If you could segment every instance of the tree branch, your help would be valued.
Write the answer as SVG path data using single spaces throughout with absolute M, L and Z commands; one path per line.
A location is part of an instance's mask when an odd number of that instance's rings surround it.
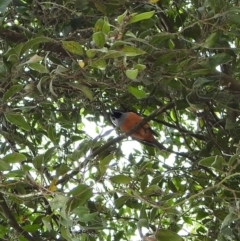
M 29 241 L 42 241 L 42 239 L 31 236 L 29 233 L 24 230 L 23 229 L 17 222 L 11 211 L 8 206 L 4 197 L 2 193 L 0 193 L 0 206 L 11 227 L 13 227 L 19 234 L 25 236 L 23 237 Z
M 8 29 L 0 29 L 0 38 L 5 39 L 9 42 L 16 43 L 27 42 L 28 40 L 25 35 Z M 43 47 L 45 51 L 49 51 L 54 52 L 58 54 L 60 54 L 64 56 L 68 56 L 68 54 L 62 46 L 60 42 L 54 41 L 55 42 L 50 42 L 44 43 L 44 47 Z

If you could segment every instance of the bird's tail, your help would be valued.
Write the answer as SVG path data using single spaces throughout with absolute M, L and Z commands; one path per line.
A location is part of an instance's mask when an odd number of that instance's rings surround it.
M 154 139 L 153 143 L 155 147 L 159 149 L 161 151 L 168 151 L 166 147 L 155 139 Z
M 177 156 L 181 156 L 182 157 L 187 158 L 193 161 L 193 162 L 196 161 L 195 158 L 191 157 L 191 154 L 186 153 L 182 152 L 178 152 L 174 151 L 169 148 L 167 148 L 162 144 L 155 139 L 154 139 L 153 143 L 155 147 L 159 149 L 161 151 L 167 152 L 169 153 L 173 153 L 177 155 Z

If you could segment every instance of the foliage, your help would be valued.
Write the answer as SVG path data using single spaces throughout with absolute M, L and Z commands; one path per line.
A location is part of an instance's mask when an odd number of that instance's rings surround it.
M 112 0 L 99 1 L 93 0 L 46 1 L 26 0 L 0 0 L 0 31 L 1 43 L 0 52 L 1 100 L 0 159 L 1 182 L 0 197 L 1 201 L 0 240 L 116 240 L 174 241 L 187 240 L 195 241 L 206 240 L 239 240 L 239 142 L 240 138 L 239 105 L 240 95 L 239 64 L 240 9 L 238 0 L 175 0 L 144 1 Z M 142 145 L 140 149 L 133 149 L 126 136 L 115 137 L 109 117 L 110 108 L 136 112 L 144 116 L 150 116 L 153 129 L 160 134 L 159 139 L 170 152 L 165 152 Z M 154 115 L 156 109 L 161 115 Z

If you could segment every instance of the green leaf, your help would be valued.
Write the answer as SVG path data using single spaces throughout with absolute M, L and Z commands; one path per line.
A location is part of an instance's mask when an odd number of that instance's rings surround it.
M 117 17 L 117 20 L 120 25 L 126 17 L 128 12 L 127 9 L 123 14 Z
M 40 93 L 42 94 L 42 87 L 41 89 L 42 83 L 43 83 L 49 80 L 49 76 L 43 76 L 40 80 L 38 84 L 37 83 L 37 88 Z
M 187 99 L 178 99 L 180 100 L 176 100 L 175 105 L 176 105 L 176 109 L 179 110 L 183 110 L 189 107 L 189 105 L 187 101 L 185 100 Z
M 139 99 L 144 98 L 146 97 L 146 93 L 142 90 L 139 89 L 132 86 L 128 86 L 128 91 L 134 96 Z
M 202 104 L 202 101 L 199 101 L 199 100 L 194 92 L 192 92 L 186 96 L 187 104 L 188 102 L 189 106 L 195 110 L 199 110 L 204 109 L 205 106 L 203 102 Z
M 231 155 L 231 159 L 230 157 L 228 164 L 230 169 L 233 165 L 235 165 L 239 159 L 239 154 L 238 153 L 232 156 Z
M 25 43 L 22 48 L 21 53 L 22 54 L 23 54 L 34 46 L 34 45 L 41 44 L 48 42 L 51 42 L 52 40 L 51 38 L 43 37 L 38 37 L 33 39 L 32 39 Z
M 229 62 L 232 60 L 232 57 L 229 55 L 225 53 L 218 53 L 220 54 L 216 54 L 208 59 L 208 63 L 211 68 L 214 68 L 219 65 L 222 64 Z
M 53 230 L 52 229 L 52 217 L 48 215 L 48 216 L 43 217 L 42 220 L 42 221 L 44 225 L 47 229 L 49 231 Z
M 11 62 L 12 66 L 13 65 L 19 61 L 19 59 L 17 55 L 16 54 L 12 54 L 8 57 L 7 61 Z
M 196 220 L 201 220 L 209 216 L 210 214 L 203 209 L 199 209 L 197 213 Z
M 33 162 L 34 167 L 38 170 L 41 170 L 42 166 L 44 162 L 44 154 L 39 154 L 41 155 L 36 155 L 38 156 L 34 157 Z
M 70 198 L 63 195 L 59 194 L 60 195 L 56 195 L 53 200 L 52 199 L 49 203 L 51 207 L 53 210 L 57 210 L 57 209 L 66 207 L 67 202 L 69 199 Z
M 97 68 L 101 70 L 105 70 L 105 69 L 107 65 L 106 61 L 104 59 L 100 59 L 98 60 L 97 60 L 91 63 L 91 66 Z
M 27 225 L 23 226 L 23 229 L 28 232 L 35 232 L 40 229 L 41 225 L 39 224 L 30 224 L 32 225 Z
M 206 85 L 207 84 L 215 82 L 214 81 L 210 79 L 202 78 L 204 77 L 200 77 L 198 78 L 197 78 L 195 82 L 193 84 L 193 88 L 196 89 L 197 89 L 201 87 Z
M 57 137 L 55 129 L 52 125 L 49 125 L 48 130 L 48 137 L 54 144 L 58 144 L 57 139 Z
M 143 218 L 141 218 L 137 223 L 137 227 L 140 228 L 144 227 L 149 228 L 149 225 L 147 220 Z
M 39 56 L 36 54 L 34 55 L 28 60 L 22 64 L 21 65 L 33 63 L 35 63 L 39 62 L 43 60 L 43 57 Z
M 218 40 L 219 38 L 219 32 L 215 32 L 211 34 L 210 34 L 206 40 L 205 41 L 203 45 L 203 47 L 208 48 L 214 47 L 214 46 Z
M 95 49 L 88 49 L 86 52 L 87 57 L 90 58 L 94 58 L 98 51 Z
M 7 70 L 5 65 L 4 64 L 0 64 L 0 75 L 1 77 L 5 77 L 7 73 Z
M 221 228 L 222 229 L 227 226 L 231 223 L 237 220 L 239 220 L 239 216 L 238 218 L 237 214 L 233 213 L 229 213 L 224 219 L 222 223 Z
M 65 67 L 61 65 L 57 65 L 57 69 L 56 67 L 55 72 L 56 74 L 60 74 L 68 71 L 68 68 L 65 68 Z
M 0 12 L 3 14 L 6 10 L 8 6 L 12 1 L 13 0 L 1 0 L 0 3 Z
M 94 97 L 93 98 L 93 93 L 91 89 L 85 85 L 77 83 L 73 83 L 69 82 L 71 83 L 67 83 L 68 85 L 76 89 L 78 89 L 91 101 L 93 101 Z
M 129 79 L 134 80 L 137 78 L 138 74 L 138 70 L 137 69 L 133 69 L 131 70 L 126 70 L 126 75 Z
M 103 174 L 106 172 L 106 171 L 110 162 L 114 157 L 114 154 L 112 153 L 106 156 L 100 161 L 99 165 L 99 169 L 102 175 Z
M 29 65 L 29 69 L 30 67 L 31 69 L 36 71 L 40 73 L 49 73 L 48 69 L 44 66 L 42 64 L 36 63 L 30 63 Z
M 82 222 L 89 222 L 93 221 L 97 219 L 98 214 L 97 212 L 91 213 L 90 212 L 88 208 L 83 206 L 78 206 L 80 207 L 75 208 L 73 211 L 74 214 L 78 215 L 78 220 Z
M 140 70 L 141 71 L 145 69 L 146 69 L 146 65 L 140 64 L 136 64 L 134 67 L 134 69 Z
M 95 1 L 94 4 L 97 9 L 101 12 L 104 14 L 102 15 L 106 15 L 106 5 L 103 3 L 105 2 Z
M 124 53 L 125 53 L 126 56 L 136 56 L 145 54 L 146 52 L 140 49 L 136 48 L 132 46 L 125 46 L 120 50 Z
M 54 92 L 53 85 L 53 80 L 55 79 L 52 78 L 49 84 L 49 88 L 50 92 L 54 95 L 52 96 L 58 97 L 56 93 Z
M 188 76 L 193 77 L 191 78 L 203 76 L 208 74 L 212 71 L 209 69 L 195 69 L 197 70 L 191 69 L 190 71 L 189 69 Z
M 44 163 L 48 163 L 56 153 L 56 147 L 52 147 L 50 148 L 45 152 L 44 157 Z
M 123 52 L 114 50 L 110 50 L 103 56 L 101 57 L 104 59 L 116 58 L 125 56 L 125 54 Z
M 155 233 L 155 235 L 156 239 L 160 241 L 183 241 L 183 238 L 181 237 L 177 234 L 169 230 L 161 229 L 159 230 Z
M 143 190 L 147 187 L 148 183 L 148 174 L 145 174 L 143 177 L 143 178 L 140 185 L 141 185 L 141 190 Z
M 162 33 L 158 33 L 151 38 L 150 43 L 150 44 L 155 45 L 159 45 L 163 43 L 168 41 L 168 40 L 176 38 L 174 37 L 176 36 L 172 33 L 164 32 L 160 32 Z M 164 56 L 163 59 L 172 59 L 175 55 L 176 57 L 176 53 L 170 51 L 165 54 L 158 54 L 158 56 L 162 56 L 162 55 Z
M 78 206 L 84 205 L 93 195 L 92 188 L 85 184 L 79 184 L 79 185 L 71 190 L 68 194 L 69 196 L 73 196 L 75 200 L 76 198 L 77 200 Z
M 104 23 L 102 27 L 102 29 L 103 33 L 107 35 L 110 31 L 110 25 L 107 17 L 104 17 Z
M 98 19 L 94 26 L 94 32 L 98 32 L 101 31 L 104 23 L 104 21 L 101 17 L 101 19 Z
M 6 119 L 11 123 L 27 131 L 30 131 L 31 129 L 31 128 L 22 115 L 18 114 L 14 114 L 12 113 L 10 114 L 5 114 Z
M 114 201 L 114 203 L 116 208 L 119 209 L 131 198 L 127 196 L 122 196 L 118 198 Z
M 72 169 L 68 166 L 69 165 L 63 164 L 61 166 L 56 169 L 56 176 L 58 177 L 64 175 L 69 171 Z
M 72 239 L 69 231 L 66 227 L 62 226 L 60 230 L 62 236 L 65 240 L 69 241 L 73 241 L 73 239 Z
M 10 164 L 5 162 L 2 160 L 0 160 L 0 171 L 6 171 L 11 170 L 11 168 Z
M 93 40 L 97 46 L 97 47 L 102 48 L 104 47 L 106 41 L 105 40 L 105 34 L 104 36 L 103 32 L 97 32 L 93 34 Z
M 21 170 L 15 170 L 13 171 L 12 169 L 10 173 L 9 171 L 7 174 L 4 174 L 5 179 L 6 178 L 14 178 L 18 177 L 19 179 L 19 177 L 23 178 L 26 174 L 27 173 Z
M 210 156 L 212 157 L 208 157 L 201 160 L 199 162 L 200 165 L 208 167 L 213 167 L 219 170 L 223 170 L 223 166 L 227 166 L 228 164 L 224 159 L 222 156 Z
M 240 16 L 238 12 L 238 14 L 232 13 L 230 14 L 228 14 L 228 16 L 227 20 L 229 23 L 238 24 L 240 23 Z
M 121 175 L 112 176 L 110 179 L 111 182 L 118 184 L 129 184 L 132 180 L 132 178 L 131 177 L 120 174 Z
M 7 100 L 11 97 L 17 93 L 21 90 L 23 89 L 23 85 L 14 85 L 10 87 L 10 89 L 5 92 L 3 96 L 3 102 L 7 102 L 5 101 Z
M 78 42 L 74 41 L 62 41 L 63 48 L 72 53 L 75 54 L 82 56 L 84 54 L 82 44 L 81 46 Z
M 160 193 L 161 191 L 160 187 L 157 185 L 152 185 L 148 187 L 143 190 L 142 194 L 145 195 L 150 195 Z
M 28 158 L 24 155 L 20 153 L 12 153 L 7 155 L 3 158 L 3 162 L 4 161 L 8 163 L 18 163 L 23 161 L 27 159 Z
M 155 13 L 155 11 L 149 11 L 151 12 L 146 12 L 132 16 L 130 19 L 129 23 L 133 23 L 147 19 L 150 19 Z

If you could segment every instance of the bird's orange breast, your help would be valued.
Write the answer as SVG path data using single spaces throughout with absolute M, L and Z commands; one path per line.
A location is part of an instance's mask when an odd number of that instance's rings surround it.
M 146 124 L 131 135 L 132 137 L 137 139 L 146 141 L 153 142 L 155 139 L 151 131 L 150 125 L 147 122 Z M 144 119 L 140 116 L 132 112 L 129 112 L 129 113 L 123 124 L 120 127 L 120 128 L 123 132 L 127 132 L 130 130 L 143 120 Z

